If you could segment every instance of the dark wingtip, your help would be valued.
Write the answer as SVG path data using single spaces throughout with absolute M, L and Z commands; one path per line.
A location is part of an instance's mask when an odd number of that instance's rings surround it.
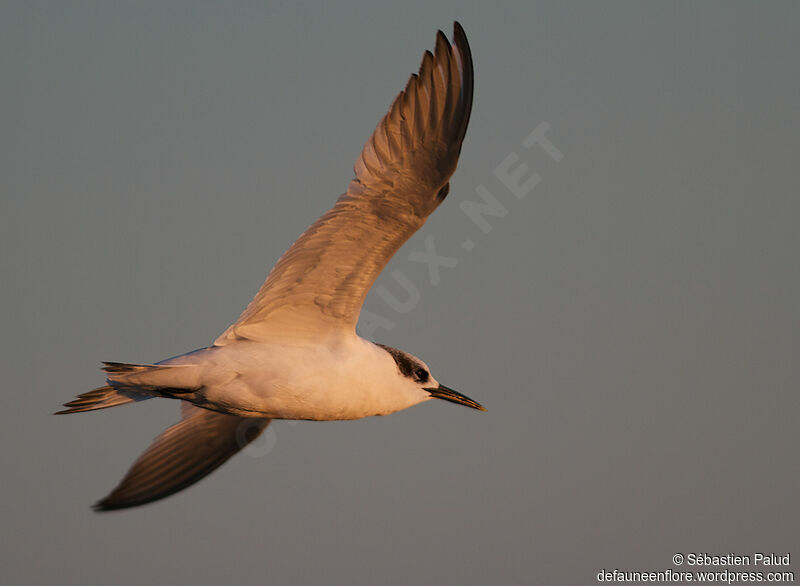
M 93 504 L 90 508 L 94 511 L 100 513 L 112 511 L 119 511 L 144 505 L 163 499 L 172 495 L 186 487 L 184 485 L 162 493 L 143 497 L 127 499 L 124 498 L 115 500 L 114 492 Z
M 112 505 L 108 503 L 103 499 L 92 505 L 91 509 L 95 512 L 101 513 L 120 509 L 125 507 L 120 507 Z
M 469 54 L 469 45 L 466 34 L 462 26 L 458 21 L 454 21 L 453 32 L 453 38 L 454 42 L 459 48 L 464 47 Z
M 462 87 L 462 96 L 463 100 L 461 106 L 464 116 L 459 137 L 460 142 L 464 139 L 471 114 L 473 98 L 474 78 L 474 69 L 471 49 L 464 30 L 459 21 L 454 21 L 453 36 L 453 43 L 459 55 L 463 72 Z
M 92 510 L 99 513 L 113 511 L 117 511 L 142 505 L 158 500 L 160 497 L 145 499 L 137 499 L 128 501 L 124 500 L 114 502 L 113 493 L 112 493 L 90 506 Z M 166 497 L 173 493 L 170 493 L 162 496 Z

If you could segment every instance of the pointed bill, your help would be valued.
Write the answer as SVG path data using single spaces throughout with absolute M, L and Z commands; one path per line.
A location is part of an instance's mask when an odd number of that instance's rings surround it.
M 482 411 L 486 411 L 486 408 L 472 399 L 452 389 L 443 385 L 440 385 L 435 388 L 429 388 L 423 389 L 429 392 L 432 397 L 448 401 L 476 409 Z

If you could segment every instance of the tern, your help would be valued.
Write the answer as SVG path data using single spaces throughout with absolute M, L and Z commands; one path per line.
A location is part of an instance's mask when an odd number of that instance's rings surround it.
M 460 24 L 455 21 L 452 43 L 438 30 L 434 52 L 425 51 L 418 74 L 412 74 L 365 145 L 354 167 L 355 176 L 333 207 L 308 228 L 281 257 L 241 316 L 209 346 L 153 364 L 103 363 L 107 383 L 68 402 L 59 414 L 92 411 L 156 397 L 180 400 L 182 418 L 153 441 L 112 492 L 93 507 L 102 511 L 138 506 L 167 497 L 201 480 L 256 438 L 275 419 L 304 420 L 348 420 L 393 413 L 435 397 L 483 411 L 481 404 L 438 382 L 425 362 L 407 352 L 365 340 L 355 333 L 363 301 L 378 275 L 397 250 L 419 229 L 447 195 L 469 121 L 473 96 L 473 65 L 468 41 Z

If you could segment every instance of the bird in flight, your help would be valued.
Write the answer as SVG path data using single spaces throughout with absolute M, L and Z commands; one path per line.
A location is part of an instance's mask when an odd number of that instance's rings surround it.
M 447 196 L 470 116 L 473 96 L 473 63 L 463 28 L 455 22 L 452 43 L 438 30 L 434 52 L 425 51 L 418 73 L 412 75 L 366 143 L 354 167 L 355 176 L 333 207 L 309 227 L 278 261 L 256 295 L 237 320 L 208 347 L 153 364 L 103 363 L 107 383 L 68 402 L 61 414 L 96 410 L 156 397 L 180 399 L 182 419 L 164 431 L 136 461 L 116 488 L 93 507 L 99 511 L 122 509 L 156 501 L 188 487 L 209 474 L 263 432 L 272 419 L 347 420 L 392 413 L 435 397 L 484 411 L 479 403 L 439 383 L 422 360 L 404 351 L 367 341 L 356 334 L 356 326 L 364 299 L 379 273 L 399 248 L 413 235 Z

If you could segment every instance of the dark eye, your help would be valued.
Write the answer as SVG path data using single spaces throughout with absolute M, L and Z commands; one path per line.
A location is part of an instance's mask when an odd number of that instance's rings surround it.
M 414 376 L 418 381 L 423 383 L 427 381 L 429 377 L 428 373 L 425 369 L 421 368 L 417 368 L 414 372 Z

